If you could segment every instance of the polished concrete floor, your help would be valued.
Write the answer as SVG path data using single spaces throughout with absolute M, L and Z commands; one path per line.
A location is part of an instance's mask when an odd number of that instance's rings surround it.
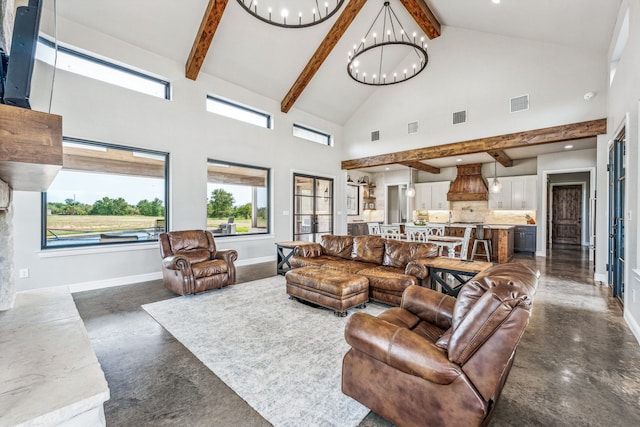
M 519 346 L 515 361 L 491 425 L 496 426 L 640 426 L 640 347 L 622 318 L 621 306 L 610 296 L 610 289 L 593 282 L 593 271 L 586 252 L 571 246 L 551 248 L 547 259 L 518 255 L 517 260 L 536 266 L 542 274 L 530 323 Z M 140 305 L 174 297 L 159 281 L 150 282 L 73 294 L 110 387 L 112 397 L 104 406 L 108 426 L 265 426 L 269 424 L 148 315 Z M 238 287 L 244 282 L 275 275 L 275 264 L 269 263 L 238 268 Z M 360 426 L 380 427 L 392 425 L 371 412 Z

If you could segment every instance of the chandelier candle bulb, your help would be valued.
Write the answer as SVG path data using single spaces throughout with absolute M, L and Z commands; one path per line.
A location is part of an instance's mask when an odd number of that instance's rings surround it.
M 258 9 L 258 5 L 256 1 L 236 0 L 246 12 L 266 23 L 285 28 L 304 28 L 318 24 L 327 20 L 337 13 L 346 0 L 337 0 L 335 2 L 324 2 L 325 10 L 325 15 L 318 9 L 318 0 L 279 0 L 276 2 L 269 2 L 264 8 Z M 296 20 L 294 15 L 293 19 L 289 20 L 289 12 L 293 10 L 292 7 L 302 10 L 298 14 L 298 19 Z M 282 21 L 273 16 L 274 9 L 277 15 L 281 10 Z M 311 12 L 310 14 L 305 14 L 304 10 Z
M 377 86 L 395 84 L 408 80 L 416 76 L 426 68 L 428 61 L 428 56 L 425 46 L 424 35 L 417 32 L 413 32 L 405 38 L 406 31 L 395 12 L 392 8 L 389 1 L 385 1 L 370 27 L 361 39 L 361 43 L 357 47 L 354 45 L 353 55 L 349 57 L 349 61 L 347 65 L 347 72 L 352 79 L 359 83 Z M 359 80 L 357 66 L 358 61 L 362 64 L 363 72 L 363 78 Z M 405 70 L 399 79 L 395 70 Z M 393 74 L 394 79 L 387 81 L 386 76 Z M 372 78 L 366 80 L 365 70 Z M 382 34 L 379 40 L 377 34 Z M 408 69 L 414 69 L 411 74 Z

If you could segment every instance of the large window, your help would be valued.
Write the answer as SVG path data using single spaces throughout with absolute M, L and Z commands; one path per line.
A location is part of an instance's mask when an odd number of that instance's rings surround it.
M 271 115 L 248 106 L 243 105 L 215 96 L 207 95 L 206 108 L 209 112 L 265 128 L 271 128 Z
M 170 86 L 169 82 L 142 72 L 131 69 L 100 58 L 76 51 L 72 49 L 58 45 L 57 50 L 57 57 L 54 43 L 41 37 L 38 42 L 36 54 L 37 59 L 45 62 L 52 66 L 56 63 L 56 68 L 125 88 L 161 98 L 170 99 Z
M 42 194 L 42 216 L 43 220 L 42 247 L 47 248 L 156 241 L 159 233 L 165 231 L 167 222 L 168 166 L 168 154 L 160 152 L 124 147 L 70 138 L 63 138 L 64 165 L 47 192 Z
M 208 194 L 207 213 L 207 228 L 212 230 L 216 237 L 269 233 L 270 216 L 269 209 L 270 192 L 269 187 L 269 169 L 214 160 L 209 160 L 207 173 L 208 177 L 207 190 Z

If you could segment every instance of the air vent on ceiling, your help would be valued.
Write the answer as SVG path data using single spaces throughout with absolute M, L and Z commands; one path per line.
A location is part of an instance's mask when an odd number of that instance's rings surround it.
M 417 133 L 418 131 L 418 123 L 419 122 L 416 121 L 408 123 L 408 134 L 410 134 Z
M 452 115 L 452 123 L 453 125 L 465 123 L 467 120 L 467 113 L 466 109 L 461 111 L 453 112 Z
M 380 138 L 380 131 L 372 131 L 371 134 L 371 141 L 378 141 Z
M 510 112 L 512 113 L 516 112 L 525 111 L 529 109 L 529 95 L 521 95 L 523 96 L 515 97 L 510 99 Z

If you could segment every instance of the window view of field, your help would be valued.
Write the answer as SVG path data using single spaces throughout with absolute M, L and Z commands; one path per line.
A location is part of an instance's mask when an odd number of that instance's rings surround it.
M 268 170 L 261 168 L 233 164 L 209 160 L 208 168 L 208 178 L 207 191 L 209 196 L 207 206 L 207 228 L 218 236 L 268 233 L 269 220 L 268 215 Z
M 45 218 L 44 237 L 44 247 L 54 247 L 88 245 L 123 242 L 156 240 L 159 233 L 165 230 L 165 172 L 166 154 L 113 147 L 102 144 L 64 138 L 63 142 L 64 168 L 58 174 L 43 198 L 43 214 Z

